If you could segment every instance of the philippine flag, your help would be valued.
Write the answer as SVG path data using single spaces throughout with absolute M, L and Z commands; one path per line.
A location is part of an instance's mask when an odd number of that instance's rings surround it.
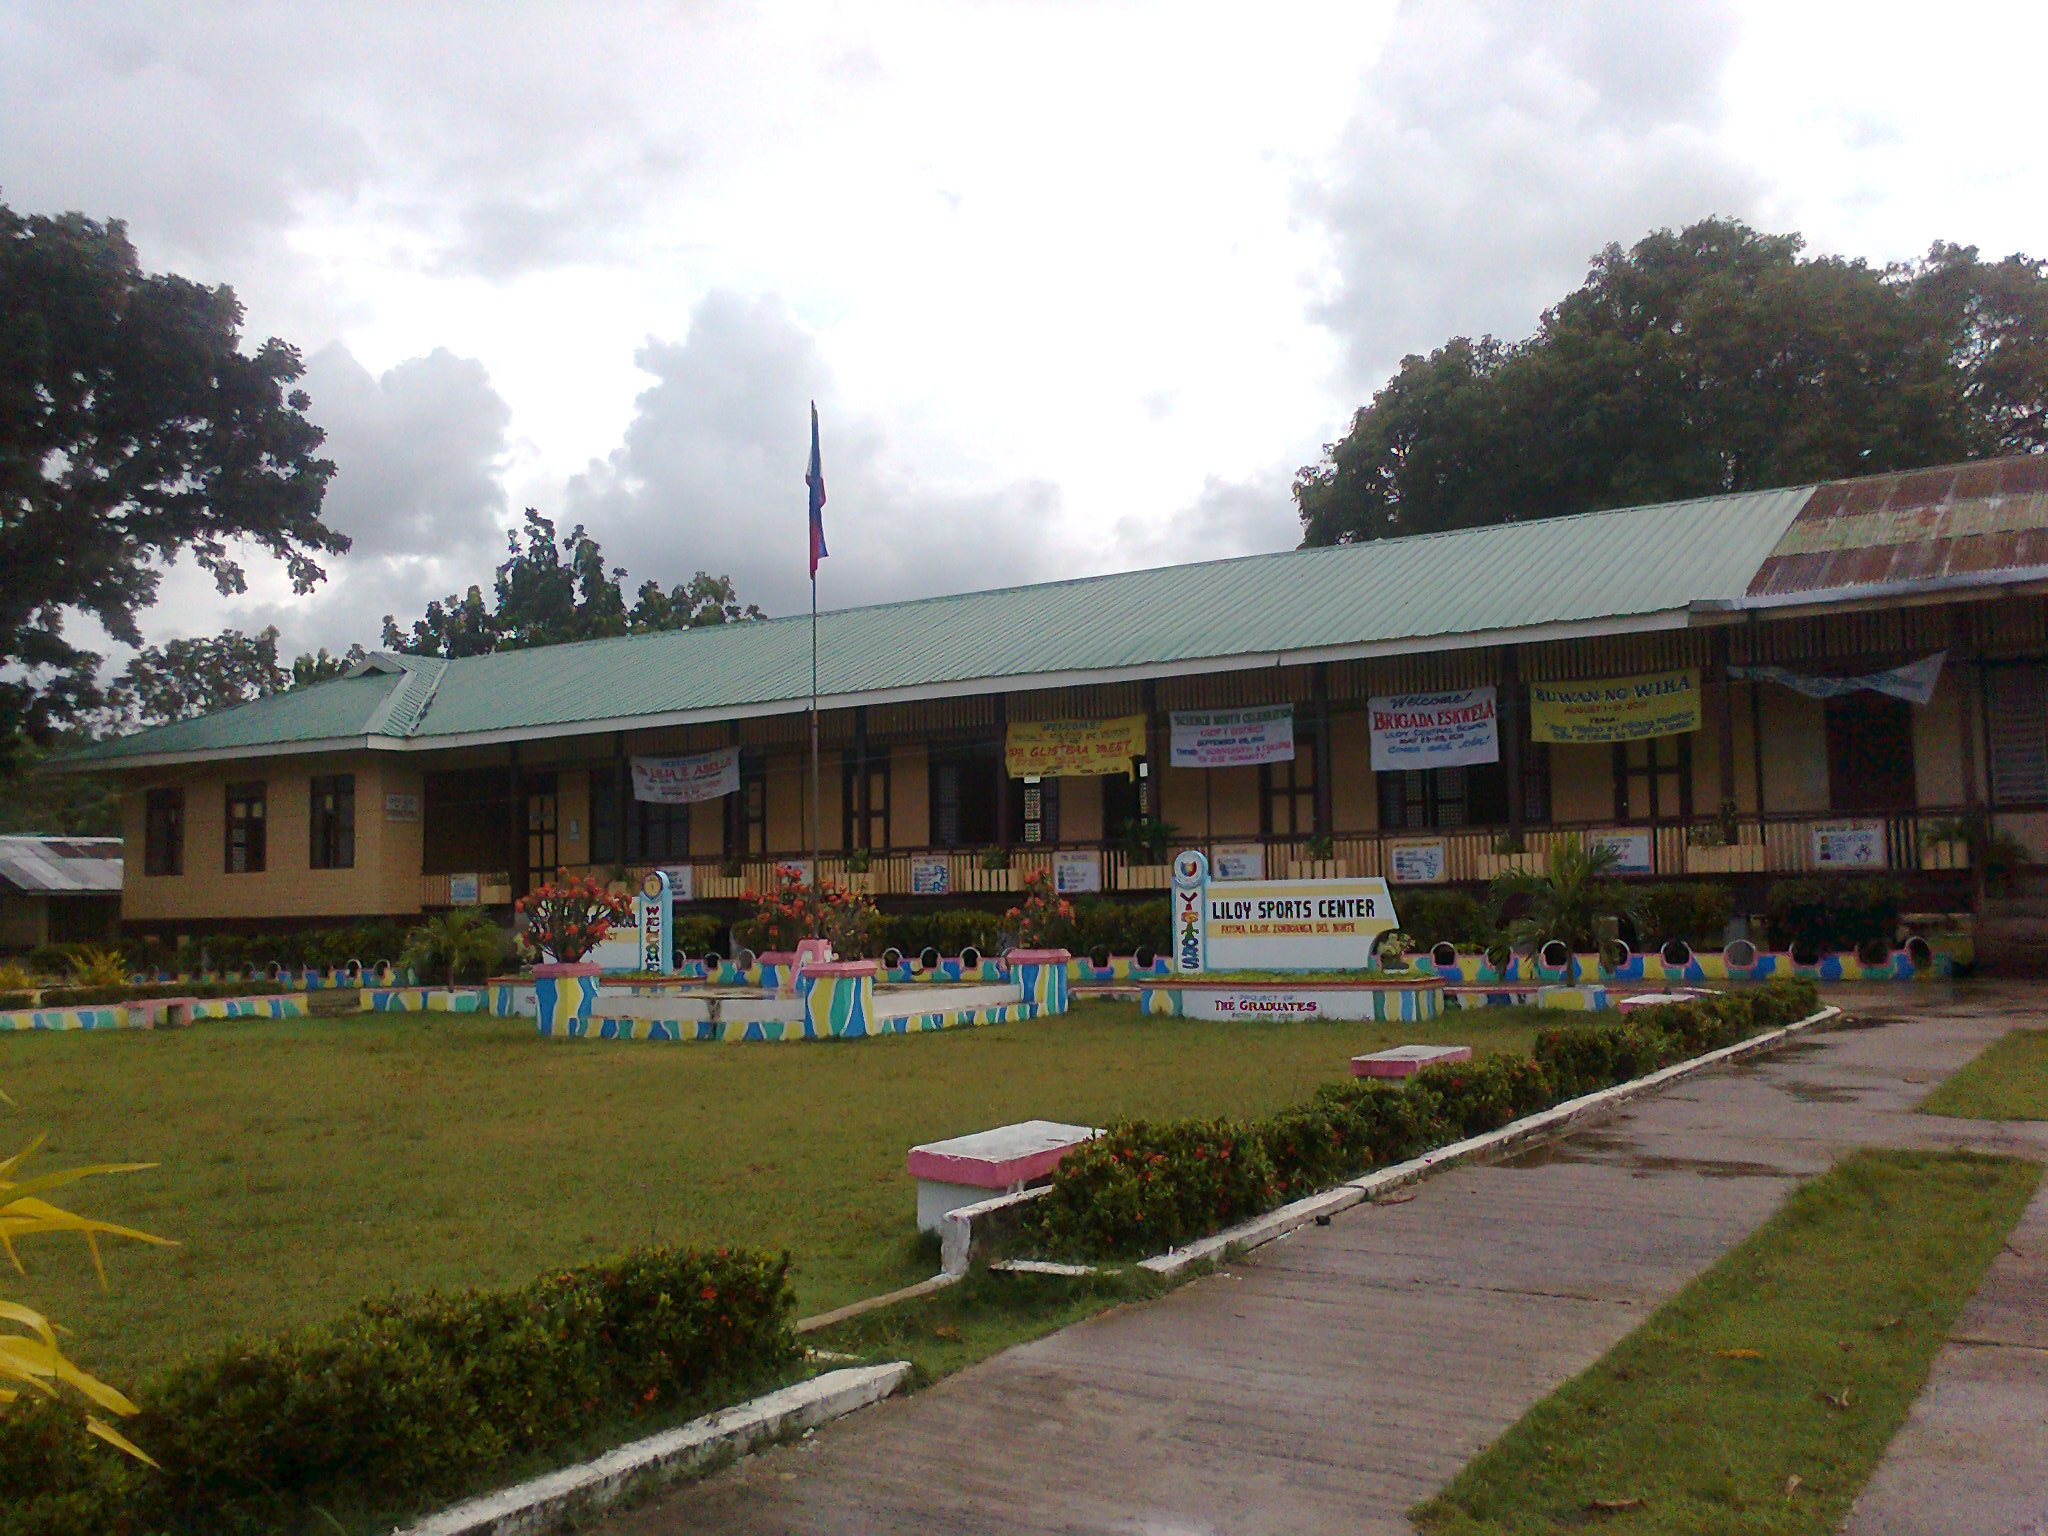
M 822 509 L 827 499 L 821 461 L 818 415 L 814 401 L 811 406 L 812 439 L 806 480 L 809 491 L 810 575 L 814 582 L 819 563 L 828 553 L 822 519 Z

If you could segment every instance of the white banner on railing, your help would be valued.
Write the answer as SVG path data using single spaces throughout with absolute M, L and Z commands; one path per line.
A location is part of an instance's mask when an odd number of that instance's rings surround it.
M 694 803 L 715 799 L 735 792 L 739 786 L 739 748 L 735 746 L 704 754 L 674 757 L 634 757 L 631 762 L 635 801 L 658 803 Z
M 1220 768 L 1289 761 L 1295 757 L 1293 705 L 1221 710 L 1171 712 L 1170 759 L 1174 767 Z
M 1826 700 L 1858 691 L 1875 691 L 1921 707 L 1929 705 L 1945 662 L 1945 650 L 1905 665 L 1852 677 L 1831 677 L 1800 674 L 1778 666 L 1728 666 L 1729 676 L 1772 681 L 1811 698 Z
M 1379 772 L 1482 764 L 1499 761 L 1496 689 L 1489 685 L 1464 690 L 1371 697 L 1368 701 L 1372 770 Z

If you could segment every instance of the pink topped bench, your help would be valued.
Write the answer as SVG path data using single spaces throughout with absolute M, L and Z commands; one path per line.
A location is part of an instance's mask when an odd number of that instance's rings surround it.
M 908 1171 L 918 1182 L 918 1223 L 920 1230 L 934 1230 L 947 1212 L 1048 1177 L 1069 1150 L 1099 1134 L 1095 1128 L 1041 1120 L 1033 1120 L 914 1147 L 907 1154 Z
M 1473 1054 L 1472 1047 L 1458 1045 L 1405 1045 L 1351 1058 L 1351 1071 L 1355 1078 L 1400 1078 L 1414 1075 L 1424 1067 L 1470 1060 Z

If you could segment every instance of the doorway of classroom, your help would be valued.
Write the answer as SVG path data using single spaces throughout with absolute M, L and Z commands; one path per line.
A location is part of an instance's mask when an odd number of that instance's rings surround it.
M 1918 802 L 1914 767 L 1912 706 L 1902 700 L 1866 690 L 1825 701 L 1825 728 L 1831 810 L 1839 812 L 1888 813 L 1911 811 Z
M 527 776 L 523 785 L 525 796 L 525 877 L 520 889 L 525 890 L 553 879 L 560 866 L 559 829 L 559 777 L 552 772 Z

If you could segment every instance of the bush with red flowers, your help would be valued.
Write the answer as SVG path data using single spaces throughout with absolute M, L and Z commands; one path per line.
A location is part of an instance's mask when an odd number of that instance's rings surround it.
M 579 962 L 607 937 L 612 926 L 631 911 L 631 897 L 611 891 L 592 877 L 572 881 L 564 871 L 559 871 L 557 882 L 543 885 L 516 901 L 514 910 L 526 918 L 524 942 L 529 949 L 564 965 Z
M 757 952 L 792 952 L 802 939 L 824 937 L 839 958 L 865 958 L 873 952 L 879 914 L 871 899 L 827 879 L 813 886 L 795 869 L 778 869 L 775 889 L 766 895 L 749 895 L 756 907 L 753 916 L 734 926 L 737 940 Z
M 1067 944 L 1073 935 L 1075 911 L 1072 903 L 1056 894 L 1051 873 L 1043 869 L 1027 872 L 1022 881 L 1024 898 L 1021 904 L 1008 910 L 1006 917 L 1014 927 L 1018 948 L 1039 949 Z

